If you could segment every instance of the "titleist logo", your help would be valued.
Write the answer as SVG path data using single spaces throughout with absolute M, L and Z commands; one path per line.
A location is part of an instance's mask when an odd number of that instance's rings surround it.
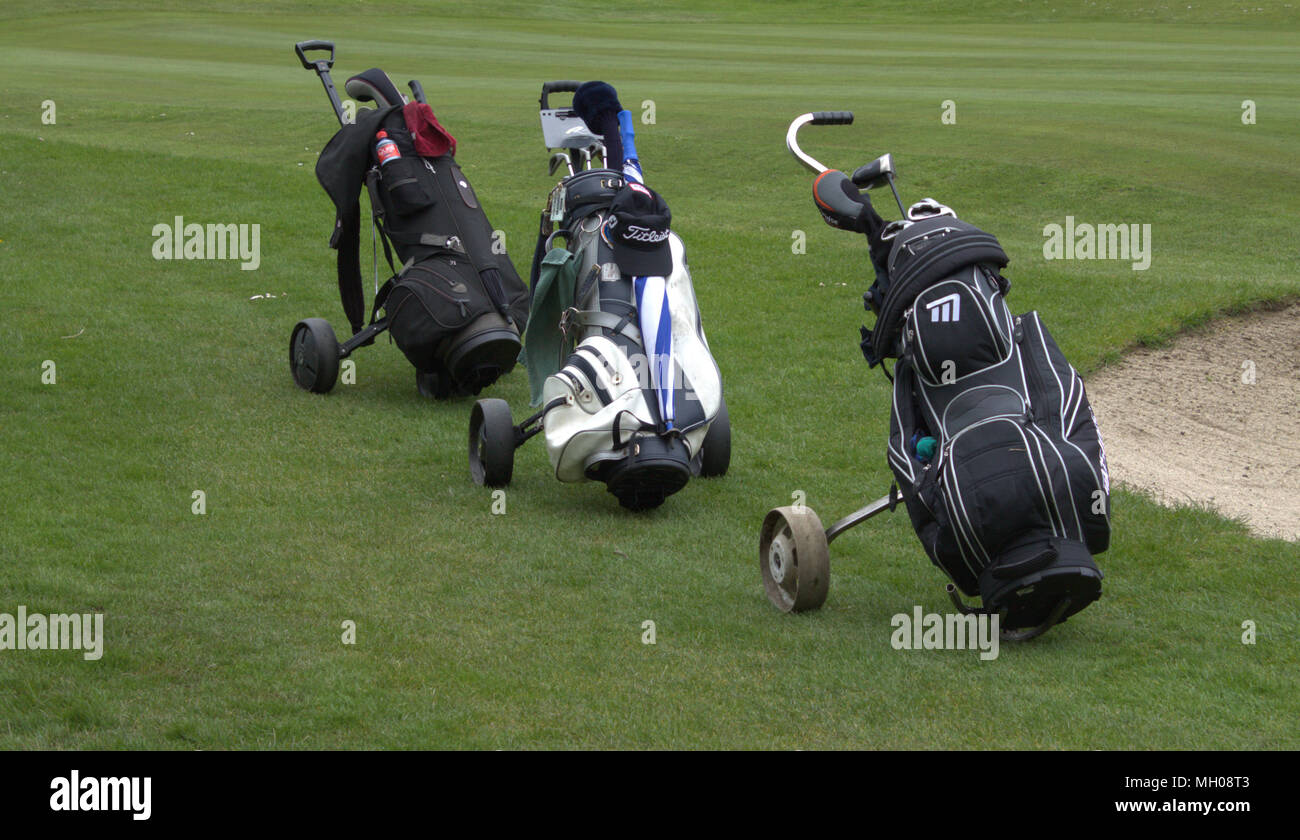
M 633 241 L 649 243 L 658 243 L 666 240 L 669 234 L 668 230 L 657 230 L 635 225 L 628 225 L 620 234 L 620 238 L 626 241 Z

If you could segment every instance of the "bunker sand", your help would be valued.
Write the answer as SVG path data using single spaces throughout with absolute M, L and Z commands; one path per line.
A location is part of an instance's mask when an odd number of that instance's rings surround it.
M 1141 348 L 1089 377 L 1087 387 L 1102 433 L 1113 480 L 1149 494 L 1166 504 L 1191 503 L 1208 505 L 1230 517 L 1243 519 L 1258 535 L 1300 540 L 1300 303 L 1283 309 L 1224 319 L 1180 337 L 1162 349 Z

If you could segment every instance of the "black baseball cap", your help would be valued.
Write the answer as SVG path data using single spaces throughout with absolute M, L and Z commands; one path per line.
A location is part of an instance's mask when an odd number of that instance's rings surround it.
M 671 213 L 666 203 L 657 193 L 641 184 L 629 181 L 615 196 L 611 203 L 609 218 L 602 230 L 602 235 L 611 246 L 617 263 L 623 272 L 636 276 L 668 276 L 672 270 L 671 248 L 668 240 L 671 218 Z

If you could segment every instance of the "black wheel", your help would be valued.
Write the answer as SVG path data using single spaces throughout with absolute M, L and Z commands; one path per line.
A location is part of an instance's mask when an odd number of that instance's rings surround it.
M 484 399 L 476 402 L 472 410 L 469 431 L 469 454 L 470 474 L 476 484 L 497 487 L 508 485 L 512 477 L 515 443 L 513 422 L 508 404 L 502 399 Z
M 326 320 L 318 318 L 309 318 L 301 321 L 296 325 L 291 335 L 290 350 L 291 371 L 296 384 L 303 389 L 316 393 L 327 393 L 333 388 L 337 380 L 339 369 L 339 346 L 333 330 Z
M 728 411 L 725 399 L 723 399 L 704 439 L 701 448 L 700 476 L 708 478 L 724 476 L 728 470 L 731 450 L 731 434 Z
M 828 544 L 820 519 L 810 507 L 779 507 L 770 511 L 764 521 L 760 536 L 759 563 L 766 593 L 770 601 L 783 612 L 800 612 L 821 607 L 828 593 L 830 578 Z

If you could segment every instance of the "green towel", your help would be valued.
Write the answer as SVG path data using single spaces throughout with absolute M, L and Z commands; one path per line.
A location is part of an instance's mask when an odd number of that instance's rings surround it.
M 559 326 L 563 313 L 573 306 L 578 264 L 575 254 L 558 247 L 548 251 L 541 264 L 537 283 L 533 292 L 530 314 L 525 332 L 525 348 L 520 357 L 528 372 L 531 406 L 537 406 L 541 404 L 543 387 L 547 378 L 562 367 L 561 355 L 563 338 Z

